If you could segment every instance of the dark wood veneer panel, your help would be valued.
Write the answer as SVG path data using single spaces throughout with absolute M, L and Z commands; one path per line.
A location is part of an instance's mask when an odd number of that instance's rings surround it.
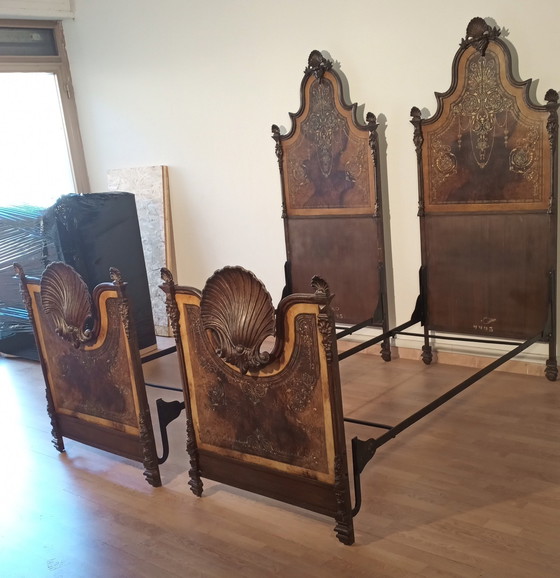
M 289 262 L 291 266 L 291 285 L 294 293 L 309 291 L 312 275 L 319 275 L 327 280 L 334 294 L 333 307 L 336 321 L 344 323 L 357 323 L 373 316 L 380 305 L 381 295 L 379 263 L 383 263 L 383 255 L 377 244 L 379 229 L 379 219 L 371 218 L 307 218 L 291 219 L 288 223 L 288 232 L 290 240 Z
M 550 216 L 546 214 L 471 214 L 466 218 L 462 215 L 426 216 L 425 230 L 429 328 L 435 330 L 518 339 L 527 339 L 541 332 L 547 320 L 549 297 L 549 274 L 551 267 L 551 252 L 549 238 Z

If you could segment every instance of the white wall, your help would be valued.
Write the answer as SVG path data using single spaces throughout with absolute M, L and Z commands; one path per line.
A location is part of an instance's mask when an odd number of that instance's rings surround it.
M 290 130 L 289 113 L 299 109 L 299 88 L 310 51 L 318 48 L 338 63 L 350 86 L 350 99 L 387 122 L 379 129 L 386 140 L 386 161 L 394 287 L 395 324 L 410 318 L 418 292 L 418 271 L 420 264 L 416 164 L 409 113 L 412 105 L 426 110 L 425 116 L 435 112 L 434 91 L 444 92 L 451 84 L 451 62 L 471 18 L 478 16 L 494 19 L 519 55 L 519 76 L 535 78 L 537 100 L 542 104 L 547 88 L 560 89 L 560 68 L 558 64 L 558 30 L 560 3 L 556 0 L 473 0 L 464 3 L 436 0 L 413 2 L 402 0 L 158 0 L 74 0 L 75 19 L 63 22 L 92 191 L 105 191 L 108 169 L 159 164 L 169 165 L 179 283 L 201 287 L 212 272 L 221 266 L 239 264 L 253 270 L 267 285 L 275 301 L 280 297 L 283 281 L 284 246 L 279 175 L 270 128 L 273 122 Z

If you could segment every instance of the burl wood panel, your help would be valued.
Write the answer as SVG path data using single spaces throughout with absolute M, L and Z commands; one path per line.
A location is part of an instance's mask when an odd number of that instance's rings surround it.
M 56 334 L 52 317 L 46 315 L 42 306 L 39 286 L 34 286 L 31 291 L 35 313 L 39 320 L 41 336 L 41 346 L 45 356 L 56 411 L 69 416 L 75 416 L 100 425 L 109 425 L 120 430 L 138 434 L 138 404 L 134 398 L 133 381 L 128 362 L 126 346 L 120 326 L 114 324 L 108 328 L 105 338 L 98 347 L 83 347 L 77 348 L 71 343 L 62 339 Z M 104 295 L 107 314 L 109 318 L 120 319 L 116 291 Z
M 288 292 L 307 292 L 310 278 L 316 274 L 326 278 L 337 297 L 337 322 L 356 323 L 370 318 L 381 301 L 381 293 L 386 293 L 384 277 L 379 274 L 384 264 L 384 251 L 378 161 L 377 123 L 374 115 L 368 112 L 365 125 L 356 119 L 357 104 L 347 104 L 343 94 L 343 83 L 339 74 L 332 69 L 332 63 L 314 50 L 309 57 L 300 89 L 301 104 L 298 113 L 290 114 L 293 128 L 283 136 L 276 124 L 272 128 L 280 170 L 284 211 L 288 277 L 287 282 Z M 357 216 L 377 219 L 377 223 L 351 220 Z M 384 321 L 381 316 L 372 325 L 381 325 Z
M 507 47 L 496 39 L 488 45 L 483 56 L 473 44 L 464 49 L 457 60 L 457 84 L 450 93 L 446 93 L 441 102 L 441 110 L 435 119 L 423 123 L 424 210 L 428 212 L 449 211 L 548 210 L 551 200 L 551 180 L 552 162 L 550 136 L 547 127 L 549 116 L 547 108 L 531 105 L 527 96 L 528 84 L 513 81 L 511 73 L 511 59 Z
M 304 475 L 333 482 L 335 472 L 331 469 L 333 445 L 327 382 L 322 382 L 317 364 L 318 346 L 313 314 L 300 313 L 295 320 L 295 342 L 291 361 L 282 372 L 272 370 L 276 375 L 244 376 L 217 357 L 202 336 L 198 305 L 184 306 L 188 309 L 184 313 L 188 340 L 192 347 L 189 357 L 191 380 L 197 386 L 191 389 L 191 400 L 199 448 L 212 450 L 223 455 L 233 456 L 256 463 L 264 463 L 275 469 L 298 471 Z
M 361 214 L 373 213 L 376 199 L 374 166 L 372 162 L 368 131 L 363 127 L 358 127 L 354 118 L 355 111 L 341 102 L 339 78 L 331 71 L 326 71 L 320 78 L 310 75 L 305 83 L 302 96 L 303 108 L 294 121 L 293 133 L 283 141 L 283 167 L 286 208 L 288 215 Z
M 26 278 L 20 267 L 16 265 L 22 284 L 22 291 L 32 323 L 38 348 L 47 390 L 47 406 L 53 429 L 53 442 L 58 451 L 64 451 L 63 437 L 66 437 L 144 463 L 146 480 L 155 487 L 161 485 L 154 438 L 141 367 L 140 355 L 125 293 L 125 286 L 117 270 L 113 270 L 114 282 L 100 284 L 95 289 L 91 300 L 85 283 L 72 267 L 63 263 L 51 263 L 44 272 L 40 281 Z
M 332 516 L 337 520 L 336 534 L 343 543 L 353 543 L 353 536 L 341 397 L 333 319 L 329 304 L 332 297 L 323 281 L 317 280 L 315 295 L 293 295 L 283 299 L 275 313 L 268 291 L 251 273 L 239 267 L 226 267 L 212 275 L 202 293 L 192 288 L 176 286 L 169 271 L 164 271 L 162 288 L 167 294 L 167 305 L 177 343 L 184 385 L 189 437 L 188 448 L 191 461 L 190 484 L 196 496 L 202 493 L 201 477 L 209 478 Z M 273 349 L 260 349 L 265 338 L 276 337 Z
M 438 108 L 433 118 L 421 120 L 419 108 L 411 111 L 420 171 L 419 212 L 421 219 L 422 257 L 426 275 L 426 327 L 435 330 L 519 339 L 528 339 L 544 331 L 553 308 L 556 261 L 556 157 L 558 93 L 551 90 L 546 93 L 547 104 L 543 106 L 533 103 L 529 95 L 530 81 L 516 81 L 513 75 L 509 48 L 499 37 L 500 31 L 487 25 L 480 17 L 469 22 L 467 33 L 453 62 L 452 87 L 444 94 L 436 93 Z

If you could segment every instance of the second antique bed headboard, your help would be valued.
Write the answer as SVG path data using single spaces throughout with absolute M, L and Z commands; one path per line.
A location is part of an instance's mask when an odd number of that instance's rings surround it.
M 309 280 L 314 274 L 327 278 L 336 297 L 335 318 L 337 323 L 371 325 L 387 329 L 385 263 L 376 116 L 371 113 L 366 115 L 366 125 L 356 119 L 357 104 L 350 105 L 344 100 L 342 80 L 330 61 L 315 49 L 310 55 L 301 85 L 301 105 L 297 114 L 290 113 L 292 125 L 289 134 L 281 134 L 277 124 L 272 127 L 281 178 L 287 259 L 286 268 L 286 294 L 307 291 Z
M 423 359 L 429 363 L 432 354 L 427 339 L 430 331 L 437 331 L 505 339 L 526 340 L 542 332 L 542 340 L 551 344 L 546 376 L 556 380 L 555 336 L 556 222 L 558 93 L 550 89 L 546 94 L 547 105 L 536 105 L 530 97 L 531 80 L 521 82 L 514 79 L 510 49 L 500 38 L 499 30 L 490 26 L 481 18 L 473 18 L 453 62 L 451 87 L 445 94 L 436 93 L 438 109 L 434 116 L 424 121 L 418 108 L 411 111 L 418 162 L 419 184 L 419 214 L 421 222 L 422 272 L 421 278 L 426 336 Z

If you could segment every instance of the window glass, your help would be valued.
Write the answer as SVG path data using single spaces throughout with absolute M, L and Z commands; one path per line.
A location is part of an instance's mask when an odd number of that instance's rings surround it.
M 0 206 L 19 204 L 48 206 L 61 195 L 69 193 L 85 193 L 90 192 L 68 61 L 61 23 L 56 21 L 0 20 Z
M 0 130 L 0 206 L 28 204 L 43 207 L 50 206 L 61 194 L 76 193 L 61 107 L 59 91 L 55 75 L 51 73 L 0 73 Z
M 0 27 L 0 56 L 57 56 L 57 51 L 55 38 L 53 29 Z

